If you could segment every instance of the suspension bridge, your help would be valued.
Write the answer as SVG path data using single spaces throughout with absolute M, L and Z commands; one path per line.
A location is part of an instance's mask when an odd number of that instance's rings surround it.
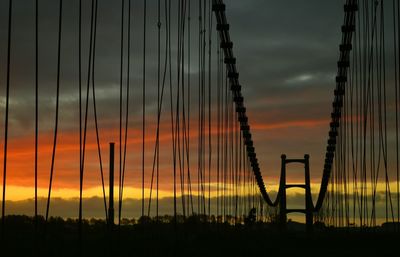
M 279 231 L 286 230 L 289 213 L 304 213 L 307 231 L 329 227 L 362 231 L 386 231 L 398 233 L 400 226 L 399 143 L 400 4 L 397 0 L 345 0 L 342 10 L 341 40 L 337 46 L 337 73 L 331 82 L 332 100 L 322 169 L 317 171 L 310 167 L 310 159 L 319 157 L 300 152 L 302 157 L 281 155 L 279 183 L 270 187 L 271 170 L 265 165 L 252 129 L 252 113 L 246 106 L 246 81 L 239 81 L 240 58 L 236 58 L 235 49 L 241 48 L 231 40 L 236 29 L 229 23 L 229 5 L 220 0 L 116 1 L 118 12 L 114 17 L 107 16 L 111 4 L 103 1 L 31 1 L 25 10 L 18 1 L 4 0 L 2 4 L 2 52 L 0 104 L 3 118 L 2 191 L 2 208 L 1 225 L 3 236 L 7 237 L 7 226 L 12 227 L 14 214 L 9 209 L 8 193 L 9 177 L 16 173 L 32 176 L 32 223 L 36 230 L 54 220 L 52 212 L 55 185 L 63 185 L 63 180 L 75 180 L 79 194 L 76 203 L 76 233 L 81 240 L 85 225 L 85 188 L 98 188 L 103 216 L 99 217 L 111 227 L 123 227 L 130 221 L 123 217 L 138 219 L 132 223 L 152 223 L 162 231 L 164 222 L 177 225 L 194 220 L 202 224 L 228 224 L 233 227 L 259 223 L 275 224 Z M 20 39 L 19 20 L 28 14 L 33 18 L 23 24 L 28 27 L 31 45 L 22 66 L 16 66 L 14 47 Z M 292 189 L 304 190 L 304 207 L 289 208 L 287 191 Z M 291 162 L 301 166 L 303 183 L 289 183 Z M 17 110 L 21 106 L 31 106 L 23 117 L 31 120 L 33 129 L 26 131 L 29 125 L 17 121 Z M 138 213 L 129 213 L 127 197 L 133 197 L 127 184 L 134 186 Z M 30 84 L 15 75 L 17 69 L 29 72 Z M 312 188 L 310 170 L 320 178 L 319 188 Z M 31 143 L 29 154 L 18 159 L 18 151 Z M 117 62 L 108 62 L 106 57 L 116 53 L 110 47 L 118 49 Z M 27 140 L 20 142 L 13 132 Z M 116 98 L 116 103 L 109 101 L 107 97 Z M 107 33 L 113 31 L 112 39 Z

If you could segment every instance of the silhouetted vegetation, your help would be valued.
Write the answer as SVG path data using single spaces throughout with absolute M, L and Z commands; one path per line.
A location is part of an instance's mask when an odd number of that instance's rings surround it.
M 52 217 L 46 224 L 43 217 L 39 217 L 37 221 L 31 217 L 25 216 L 7 216 L 2 233 L 1 244 L 1 256 L 121 256 L 183 256 L 187 257 L 206 256 L 264 256 L 276 254 L 283 256 L 295 255 L 304 256 L 397 256 L 398 251 L 397 247 L 399 234 L 378 228 L 367 231 L 358 229 L 337 229 L 325 227 L 322 223 L 316 224 L 313 233 L 309 234 L 305 233 L 304 223 L 288 222 L 288 231 L 282 232 L 277 224 L 257 221 L 255 217 L 250 215 L 234 226 L 234 218 L 225 217 L 226 222 L 218 222 L 222 217 L 191 216 L 186 218 L 179 216 L 142 217 L 138 219 L 121 219 L 121 226 L 115 225 L 111 231 L 104 220 L 91 218 L 83 221 L 82 241 L 79 240 L 78 225 L 77 220 Z

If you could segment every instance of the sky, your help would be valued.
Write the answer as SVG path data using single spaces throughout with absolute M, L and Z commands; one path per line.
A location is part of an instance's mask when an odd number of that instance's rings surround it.
M 284 153 L 290 158 L 300 158 L 305 154 L 310 154 L 311 176 L 314 194 L 318 191 L 318 185 L 321 179 L 329 123 L 341 34 L 340 27 L 343 21 L 343 1 L 332 1 L 258 0 L 238 1 L 228 0 L 226 12 L 241 82 L 243 94 L 262 174 L 268 191 L 276 191 L 280 173 L 280 156 Z M 34 175 L 33 171 L 34 131 L 34 1 L 14 1 L 12 42 L 9 140 L 7 190 L 7 200 L 26 206 L 32 206 Z M 79 190 L 78 61 L 78 1 L 64 1 L 61 52 L 60 113 L 59 134 L 54 173 L 53 196 L 65 200 L 77 198 Z M 119 109 L 121 1 L 111 1 L 99 0 L 96 54 L 95 79 L 101 144 L 104 170 L 108 170 L 108 142 L 118 142 Z M 54 123 L 57 61 L 58 1 L 40 0 L 39 5 L 39 119 L 40 123 L 39 154 L 39 196 L 44 197 L 48 188 Z M 134 200 L 140 198 L 142 93 L 143 33 L 143 1 L 132 1 L 132 30 L 129 117 L 125 197 Z M 155 140 L 157 99 L 157 1 L 147 1 L 146 62 L 146 152 L 145 156 L 146 188 L 149 184 Z M 84 180 L 84 197 L 101 197 L 101 187 L 92 105 L 90 99 L 86 165 Z M 160 187 L 162 196 L 170 197 L 172 193 L 171 152 L 171 137 L 167 94 L 161 119 L 160 140 Z M 0 0 L 0 120 L 4 121 L 6 72 L 8 1 Z M 198 70 L 197 41 L 198 31 L 197 14 L 197 1 L 192 1 L 192 52 L 191 70 L 193 90 L 197 91 Z M 90 1 L 83 1 L 83 95 L 87 84 L 88 49 L 89 41 Z M 288 173 L 288 182 L 298 182 L 303 180 L 303 166 L 290 166 Z M 197 116 L 193 114 L 191 152 L 196 153 Z M 172 37 L 172 54 L 176 56 L 177 38 L 175 25 Z M 214 19 L 212 49 L 215 56 L 217 38 Z M 197 96 L 194 92 L 192 98 L 192 110 L 196 112 Z M 4 140 L 4 123 L 0 127 L 0 138 L 2 147 Z M 126 53 L 124 63 L 124 90 L 126 90 Z M 161 38 L 165 38 L 165 22 L 161 23 Z M 173 15 L 172 24 L 177 22 L 177 15 Z M 213 79 L 216 67 L 213 62 Z M 195 167 L 195 157 L 191 163 Z M 14 207 L 26 210 L 30 208 Z M 212 138 L 215 144 L 215 133 Z

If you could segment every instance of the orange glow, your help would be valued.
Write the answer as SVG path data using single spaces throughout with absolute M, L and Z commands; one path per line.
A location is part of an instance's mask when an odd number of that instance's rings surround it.
M 7 199 L 21 199 L 22 195 L 27 196 L 30 191 L 33 195 L 34 177 L 34 140 L 33 136 L 9 138 L 7 186 L 15 188 L 15 193 L 8 193 Z M 64 190 L 59 195 L 65 197 L 70 197 L 74 195 L 79 186 L 79 134 L 75 131 L 63 131 L 59 134 L 56 153 L 53 190 Z M 128 133 L 126 172 L 126 186 L 133 189 L 141 187 L 141 157 L 142 131 L 137 129 L 130 129 Z M 84 188 L 90 195 L 101 194 L 99 188 L 101 181 L 96 139 L 94 130 L 89 130 L 87 136 L 85 163 Z M 165 196 L 171 191 L 172 177 L 172 148 L 170 123 L 162 123 L 160 130 L 160 189 L 166 192 Z M 53 135 L 51 131 L 46 133 L 41 132 L 39 140 L 38 183 L 40 190 L 48 188 L 52 149 Z M 105 184 L 108 180 L 108 142 L 116 142 L 116 156 L 115 160 L 116 180 L 119 169 L 119 160 L 118 131 L 111 129 L 101 129 L 100 134 L 102 159 Z M 271 123 L 255 123 L 250 127 L 256 131 L 273 130 L 278 131 L 283 128 L 298 127 L 310 128 L 327 124 L 328 120 L 304 120 L 300 121 Z M 154 150 L 156 127 L 150 123 L 147 127 L 146 140 L 146 154 L 145 159 L 146 187 L 150 187 L 149 182 L 151 176 Z M 191 157 L 190 166 L 195 182 L 197 171 L 197 138 L 198 134 L 196 121 L 193 124 L 190 133 L 190 145 Z M 211 132 L 213 143 L 215 145 L 218 131 L 214 121 Z M 213 174 L 212 179 L 216 180 L 217 175 Z M 215 163 L 212 168 L 215 174 Z M 204 133 L 209 133 L 207 128 Z M 27 188 L 23 190 L 17 188 Z

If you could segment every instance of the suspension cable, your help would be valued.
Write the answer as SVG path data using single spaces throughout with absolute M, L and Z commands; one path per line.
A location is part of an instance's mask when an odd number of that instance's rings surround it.
M 212 136 L 211 129 L 212 125 L 211 120 L 212 122 L 211 99 L 211 90 L 212 86 L 211 79 L 211 71 L 212 67 L 211 63 L 212 35 L 212 19 L 211 0 L 209 0 L 208 3 L 208 216 L 211 216 L 211 172 L 212 155 L 213 151 L 212 146 Z
M 84 170 L 86 150 L 87 130 L 88 114 L 89 100 L 90 86 L 90 82 L 92 67 L 93 42 L 93 37 L 94 15 L 94 6 L 95 2 L 92 0 L 91 5 L 91 14 L 90 19 L 91 21 L 90 28 L 89 51 L 87 80 L 86 94 L 85 112 L 84 123 L 83 136 L 82 147 L 82 151 L 80 171 L 80 185 L 79 202 L 80 200 L 79 209 L 79 221 L 78 219 L 79 226 L 79 230 L 81 230 L 82 222 L 82 205 L 83 183 Z
M 147 32 L 146 34 L 147 10 L 147 4 L 146 0 L 143 1 L 144 6 L 143 15 L 143 68 L 142 89 L 142 216 L 144 216 L 144 207 L 145 201 L 144 197 L 145 197 L 144 193 L 145 187 L 144 189 L 145 183 L 145 137 L 146 135 L 145 130 L 146 126 L 145 121 L 146 105 L 145 101 L 146 95 L 146 38 Z
M 3 182 L 2 203 L 2 232 L 4 232 L 5 211 L 6 191 L 7 164 L 8 139 L 9 113 L 9 109 L 10 87 L 10 65 L 11 53 L 12 19 L 12 0 L 9 0 L 9 8 L 8 17 L 9 15 L 8 24 L 8 32 L 7 55 L 7 67 L 6 90 L 6 100 L 5 115 L 4 138 L 4 145 L 3 168 Z
M 98 5 L 98 0 L 95 0 L 95 4 L 94 25 L 93 50 L 92 67 L 92 90 L 93 110 L 94 120 L 96 137 L 98 157 L 99 159 L 99 166 L 101 178 L 102 187 L 103 201 L 105 212 L 106 221 L 107 219 L 108 221 L 107 202 L 105 188 L 104 177 L 102 157 L 101 150 L 99 130 L 97 112 L 96 96 L 95 69 L 96 52 L 97 32 L 97 27 Z
M 159 202 L 159 143 L 160 145 L 159 138 L 160 129 L 161 109 L 161 104 L 162 100 L 161 91 L 161 24 L 161 5 L 160 0 L 158 0 L 157 17 L 157 77 L 157 117 L 156 138 L 155 147 L 153 157 L 152 172 L 151 176 L 150 189 L 150 193 L 148 205 L 148 216 L 150 216 L 152 201 L 153 184 L 154 178 L 154 174 L 156 177 L 156 218 L 158 222 Z M 164 84 L 163 86 L 162 92 L 164 89 Z
M 126 99 L 125 120 L 124 142 L 122 169 L 121 194 L 121 207 L 120 211 L 122 214 L 122 209 L 123 195 L 125 176 L 126 166 L 127 144 L 128 135 L 129 121 L 129 102 L 130 96 L 129 98 L 130 92 L 130 66 L 131 46 L 130 48 L 131 40 L 131 0 L 128 0 L 128 23 L 127 48 L 127 65 L 126 78 L 127 76 L 126 83 Z
M 119 94 L 120 92 L 119 99 L 119 201 L 118 210 L 119 208 L 118 217 L 118 225 L 120 225 L 121 218 L 122 200 L 122 110 L 123 92 L 122 94 L 123 88 L 123 66 L 124 44 L 124 26 L 125 20 L 124 22 L 125 8 L 125 0 L 122 0 L 121 11 L 121 23 L 120 46 L 120 87 Z
M 35 158 L 34 163 L 35 197 L 35 209 L 34 213 L 35 219 L 35 228 L 37 231 L 38 219 L 38 189 L 37 191 L 38 185 L 38 136 L 39 132 L 38 127 L 39 124 L 38 119 L 39 114 L 38 107 L 39 109 L 38 97 L 39 89 L 38 78 L 39 60 L 38 49 L 39 45 L 38 40 L 38 0 L 36 0 L 35 3 L 35 144 Z
M 46 210 L 46 214 L 45 219 L 47 223 L 48 220 L 49 210 L 50 206 L 51 192 L 53 179 L 54 167 L 56 151 L 57 144 L 58 128 L 59 105 L 60 78 L 61 56 L 61 46 L 62 24 L 62 14 L 63 0 L 60 0 L 59 5 L 59 15 L 58 42 L 57 65 L 57 70 L 56 93 L 56 107 L 55 122 L 54 135 L 52 155 L 50 173 L 50 178 L 48 194 Z
M 394 66 L 395 72 L 394 70 L 395 78 L 395 94 L 394 98 L 395 102 L 395 127 L 396 133 L 395 131 L 396 143 L 396 178 L 397 184 L 396 182 L 397 204 L 397 222 L 400 223 L 400 205 L 399 170 L 399 116 L 398 112 L 399 108 L 398 104 L 399 92 L 399 80 L 398 65 L 400 65 L 398 58 L 398 54 L 399 46 L 398 48 L 399 35 L 398 31 L 400 27 L 398 27 L 398 21 L 396 21 L 396 10 L 397 12 L 397 18 L 399 21 L 399 4 L 397 1 L 393 0 L 393 7 L 392 5 L 393 13 L 393 30 L 394 40 L 393 44 L 394 52 L 394 62 L 395 68 Z M 397 7 L 395 6 L 397 2 Z

